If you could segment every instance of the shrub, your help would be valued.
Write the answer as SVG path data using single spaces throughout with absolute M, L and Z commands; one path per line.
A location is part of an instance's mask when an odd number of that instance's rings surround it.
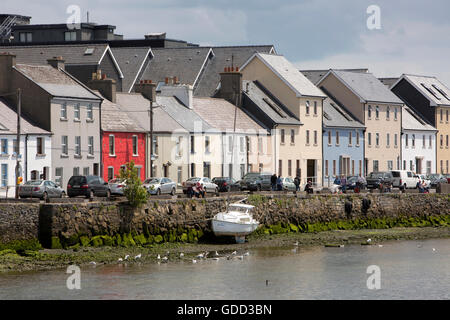
M 142 206 L 143 204 L 147 202 L 148 196 L 147 190 L 143 187 L 140 179 L 137 174 L 137 169 L 135 166 L 133 160 L 132 162 L 127 163 L 125 167 L 120 170 L 119 178 L 122 180 L 126 180 L 126 185 L 124 188 L 124 194 L 128 200 L 129 204 L 134 208 Z

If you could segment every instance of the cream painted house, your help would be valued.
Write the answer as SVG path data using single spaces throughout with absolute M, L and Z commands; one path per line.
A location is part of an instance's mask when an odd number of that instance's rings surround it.
M 366 175 L 372 172 L 400 169 L 401 163 L 401 138 L 402 112 L 403 102 L 399 99 L 375 77 L 370 73 L 366 73 L 335 70 L 330 70 L 317 84 L 318 87 L 323 89 L 328 94 L 343 105 L 344 105 L 349 113 L 366 127 L 365 136 L 365 145 L 364 174 Z
M 252 86 L 264 93 L 270 95 L 271 99 L 263 98 L 259 105 L 267 104 L 270 111 L 278 115 L 282 121 L 273 122 L 271 128 L 272 144 L 272 170 L 279 175 L 286 177 L 293 177 L 299 175 L 303 184 L 308 180 L 312 180 L 319 185 L 322 181 L 322 105 L 326 95 L 306 78 L 299 70 L 284 57 L 280 55 L 255 53 L 241 68 L 244 81 L 243 91 L 244 95 L 244 108 L 246 108 L 245 99 L 246 92 L 252 90 Z

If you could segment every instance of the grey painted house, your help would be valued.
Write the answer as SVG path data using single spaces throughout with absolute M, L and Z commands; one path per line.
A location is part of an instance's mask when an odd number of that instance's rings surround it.
M 52 133 L 52 163 L 51 167 L 53 180 L 65 187 L 71 175 L 82 174 L 93 174 L 100 175 L 101 154 L 100 131 L 100 105 L 103 100 L 65 71 L 63 63 L 57 59 L 48 61 L 52 65 L 38 65 L 16 64 L 16 57 L 11 54 L 0 54 L 0 93 L 12 92 L 20 87 L 22 91 L 22 110 L 23 114 L 34 121 L 41 128 Z M 16 101 L 12 101 L 12 105 L 16 105 Z

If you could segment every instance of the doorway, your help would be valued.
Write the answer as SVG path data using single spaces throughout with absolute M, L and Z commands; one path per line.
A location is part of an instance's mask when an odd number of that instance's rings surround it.
M 316 160 L 308 159 L 307 162 L 307 180 L 311 180 L 313 184 L 315 184 L 317 183 L 316 170 Z

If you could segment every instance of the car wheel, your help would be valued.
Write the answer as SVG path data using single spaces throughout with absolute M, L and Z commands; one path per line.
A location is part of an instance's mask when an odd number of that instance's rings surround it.
M 176 194 L 176 189 L 174 188 L 172 188 L 172 190 L 170 194 L 173 196 Z
M 261 191 L 262 190 L 261 185 L 257 185 L 257 191 Z
M 216 186 L 215 190 L 215 194 L 218 194 L 219 192 L 218 188 Z
M 65 192 L 63 190 L 60 195 L 60 198 L 65 198 L 66 196 Z
M 109 200 L 111 197 L 111 191 L 109 190 L 107 190 L 107 195 L 106 195 Z
M 231 186 L 227 186 L 226 191 L 227 192 L 231 192 Z
M 95 195 L 93 190 L 90 190 L 88 196 L 87 194 L 87 198 L 91 199 L 91 198 L 95 197 L 93 196 Z
M 45 191 L 43 195 L 43 199 L 46 203 L 48 199 L 48 193 L 46 192 Z
M 157 196 L 161 195 L 161 190 L 159 189 L 157 189 L 156 195 L 159 195 Z

